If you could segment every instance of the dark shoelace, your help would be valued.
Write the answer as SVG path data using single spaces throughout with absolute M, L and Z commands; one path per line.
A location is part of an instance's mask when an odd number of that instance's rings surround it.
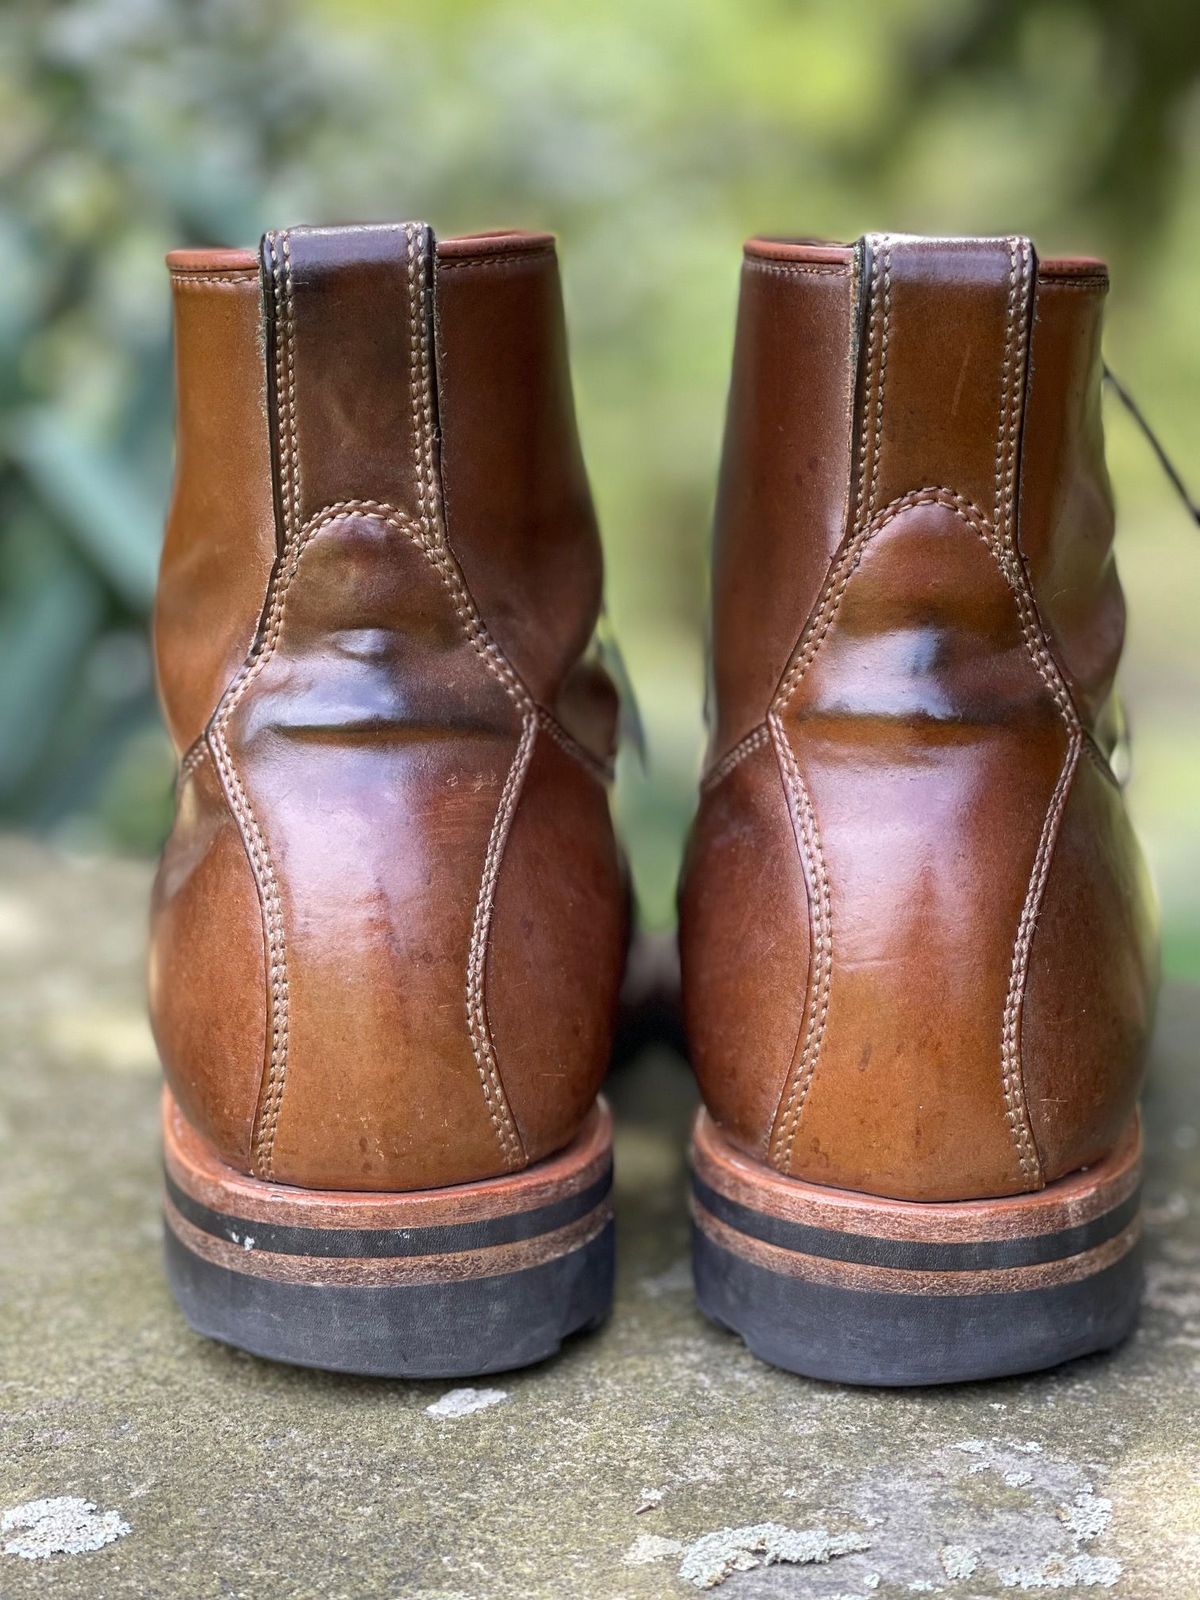
M 1104 379 L 1124 406 L 1145 437 L 1158 460 L 1166 476 L 1196 524 L 1200 526 L 1200 506 L 1192 498 L 1181 476 L 1131 394 L 1116 377 L 1105 362 L 1103 368 Z

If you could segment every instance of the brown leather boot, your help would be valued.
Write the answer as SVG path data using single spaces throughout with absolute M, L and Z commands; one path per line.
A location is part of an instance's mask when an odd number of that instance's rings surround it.
M 596 1093 L 606 1067 L 625 943 L 626 894 L 606 797 L 616 718 L 616 693 L 588 652 L 601 598 L 601 553 L 573 417 L 555 249 L 550 237 L 510 234 L 435 242 L 424 225 L 268 233 L 260 255 L 226 251 L 173 254 L 180 446 L 154 625 L 162 706 L 181 761 L 176 821 L 158 873 L 153 910 L 150 1008 L 166 1075 L 167 1262 L 174 1293 L 195 1328 L 268 1357 L 356 1372 L 413 1376 L 476 1373 L 534 1362 L 606 1314 L 611 1296 L 610 1120 Z
M 1099 339 L 1107 272 L 1097 261 L 1038 261 L 1029 241 L 868 237 L 853 249 L 754 241 L 747 247 L 715 538 L 712 749 L 685 870 L 681 938 L 687 1031 L 705 1101 L 694 1136 L 696 1280 L 702 1308 L 771 1362 L 817 1377 L 895 1385 L 977 1378 L 1041 1367 L 1114 1344 L 1131 1328 L 1139 1296 L 1139 1093 L 1158 971 L 1154 906 L 1120 788 L 1123 733 L 1113 683 L 1123 639 L 1123 602 L 1112 559 L 1113 509 L 1101 444 Z

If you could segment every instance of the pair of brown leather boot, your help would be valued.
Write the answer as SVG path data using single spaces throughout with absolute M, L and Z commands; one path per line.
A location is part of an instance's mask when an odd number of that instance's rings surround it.
M 613 1264 L 610 1115 L 596 1096 L 607 1064 L 628 935 L 628 888 L 607 802 L 618 698 L 591 644 L 601 603 L 601 550 L 574 423 L 554 241 L 540 234 L 436 240 L 423 224 L 272 232 L 258 256 L 233 250 L 173 254 L 180 447 L 155 620 L 161 700 L 181 762 L 176 819 L 154 890 L 151 999 L 164 1068 L 168 1274 L 195 1328 L 271 1358 L 357 1372 L 409 1376 L 478 1374 L 536 1361 L 608 1312 Z M 1100 423 L 1102 264 L 1037 260 L 1029 241 L 870 237 L 850 249 L 756 240 L 746 247 L 714 553 L 711 745 L 680 896 L 687 1037 L 704 1097 L 693 1145 L 696 1285 L 701 1307 L 772 1363 L 821 1377 L 897 1385 L 1000 1375 L 1110 1346 L 1130 1328 L 1138 1302 L 1138 1095 L 1157 974 L 1153 909 L 1119 785 L 1123 725 L 1113 686 L 1124 626 Z

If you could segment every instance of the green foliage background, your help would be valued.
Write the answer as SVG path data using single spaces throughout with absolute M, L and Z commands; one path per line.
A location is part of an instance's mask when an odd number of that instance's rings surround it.
M 8 0 L 0 27 L 0 823 L 49 831 L 75 847 L 153 852 L 165 829 L 172 765 L 156 717 L 146 629 L 172 451 L 166 248 L 187 243 L 253 243 L 265 227 L 303 221 L 424 215 L 443 233 L 514 222 L 560 233 L 581 424 L 608 548 L 610 606 L 642 705 L 651 754 L 648 772 L 626 760 L 618 798 L 648 920 L 665 926 L 700 755 L 706 550 L 742 237 L 762 230 L 850 239 L 865 230 L 1033 233 L 1043 250 L 1106 254 L 1113 268 L 1107 353 L 1195 484 L 1200 371 L 1200 10 L 1193 0 L 892 0 L 614 0 L 443 0 L 432 6 L 374 0 L 78 0 L 71 5 Z M 1126 681 L 1138 742 L 1134 802 L 1163 887 L 1170 968 L 1200 974 L 1200 541 L 1125 417 L 1110 413 L 1111 465 L 1122 507 L 1121 558 L 1133 615 Z

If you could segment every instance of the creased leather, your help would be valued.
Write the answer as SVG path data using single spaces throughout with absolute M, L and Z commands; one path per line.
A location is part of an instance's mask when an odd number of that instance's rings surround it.
M 157 678 L 164 716 L 177 752 L 183 754 L 202 733 L 220 697 L 253 641 L 275 552 L 266 386 L 261 353 L 261 294 L 256 274 L 172 271 L 178 425 L 174 484 L 161 559 L 154 620 Z
M 411 224 L 354 229 L 297 229 L 266 236 L 254 288 L 266 333 L 230 391 L 262 424 L 261 455 L 246 484 L 259 508 L 273 504 L 272 571 L 220 571 L 219 582 L 256 591 L 241 663 L 225 660 L 202 744 L 189 757 L 175 825 L 158 878 L 152 948 L 156 1029 L 183 1110 L 231 1163 L 276 1182 L 336 1189 L 414 1189 L 502 1175 L 570 1141 L 587 1113 L 608 1058 L 624 940 L 624 892 L 599 763 L 558 727 L 545 701 L 576 670 L 599 598 L 599 554 L 569 408 L 552 248 L 535 302 L 509 300 L 498 269 L 459 278 L 456 384 L 443 393 L 437 361 L 439 259 L 428 229 Z M 507 519 L 497 545 L 488 548 L 483 485 L 464 540 L 490 608 L 517 625 L 501 644 L 447 538 L 443 481 L 472 482 L 471 451 L 488 453 L 483 467 Z M 506 352 L 522 352 L 525 419 L 493 450 L 478 421 L 517 402 L 503 372 L 470 341 L 497 338 Z M 219 353 L 223 312 L 212 280 L 195 289 L 198 371 L 209 332 Z M 177 605 L 161 618 L 158 643 L 190 695 L 191 641 L 177 637 Z M 525 241 L 514 235 L 447 250 L 447 259 L 521 257 Z M 221 435 L 203 457 L 217 496 L 223 462 L 245 445 Z M 504 643 L 552 640 L 544 661 L 510 661 Z M 584 495 L 573 520 L 550 524 L 565 497 Z M 218 1023 L 206 1021 L 227 989 L 234 1001 Z M 195 432 L 197 407 L 188 398 L 179 428 Z M 198 279 L 246 275 L 238 270 L 194 269 Z M 221 545 L 215 555 L 236 565 L 244 558 Z M 187 966 L 204 980 L 186 991 Z M 180 456 L 198 459 L 190 436 Z
M 862 245 L 858 316 L 813 296 L 808 270 L 827 266 L 834 250 L 753 242 L 748 250 L 776 275 L 776 345 L 743 336 L 760 314 L 758 286 L 744 284 L 718 513 L 714 575 L 714 756 L 685 865 L 680 908 L 684 1003 L 692 1052 L 708 1107 L 734 1142 L 787 1174 L 916 1201 L 987 1198 L 1031 1190 L 1107 1153 L 1134 1109 L 1151 1021 L 1157 962 L 1152 904 L 1123 800 L 1099 754 L 1110 746 L 1123 609 L 1111 556 L 1112 518 L 1098 415 L 1101 268 L 1037 263 L 1028 241 L 874 238 Z M 844 420 L 840 482 L 829 484 L 823 504 L 846 506 L 838 551 L 806 498 L 805 435 L 786 398 L 809 381 L 805 350 L 828 350 L 827 371 L 858 370 L 854 407 Z M 792 642 L 777 681 L 768 685 L 763 650 L 787 623 Z M 776 822 L 763 817 L 771 786 L 747 783 L 774 756 L 777 765 Z M 748 516 L 769 449 L 773 495 Z M 818 407 L 812 430 L 829 460 L 830 416 Z M 750 871 L 745 854 L 751 837 L 763 854 Z M 781 1082 L 780 1039 L 794 1040 Z

